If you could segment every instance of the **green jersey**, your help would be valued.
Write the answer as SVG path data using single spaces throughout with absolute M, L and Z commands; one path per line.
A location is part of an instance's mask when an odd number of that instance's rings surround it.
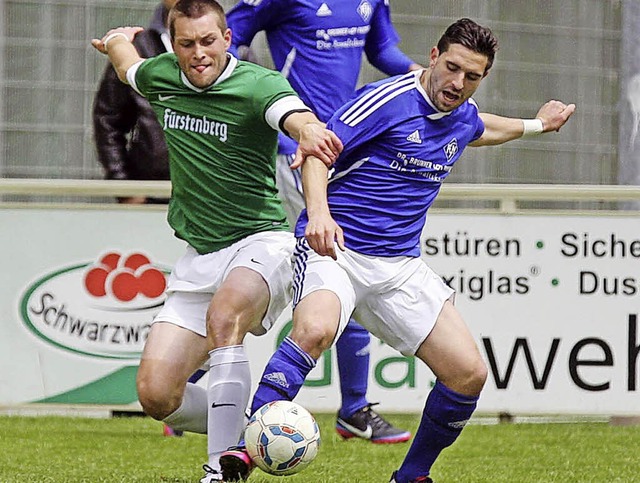
M 251 63 L 239 61 L 231 55 L 228 65 L 214 84 L 203 90 L 191 85 L 180 69 L 174 54 L 167 53 L 146 60 L 126 74 L 134 88 L 148 99 L 162 125 L 169 152 L 172 193 L 167 220 L 178 238 L 185 240 L 201 254 L 220 250 L 254 233 L 270 230 L 289 230 L 275 183 L 275 163 L 277 144 L 277 131 L 268 124 L 265 116 L 268 109 L 279 100 L 296 94 L 285 79 L 278 73 Z

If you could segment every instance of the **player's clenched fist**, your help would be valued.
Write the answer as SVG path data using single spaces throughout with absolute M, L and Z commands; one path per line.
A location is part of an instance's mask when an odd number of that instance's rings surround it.
M 536 116 L 538 118 L 543 122 L 543 132 L 557 131 L 565 124 L 576 108 L 575 104 L 564 104 L 563 102 L 555 100 L 550 100 L 541 107 Z
M 144 30 L 142 27 L 136 26 L 133 27 L 129 26 L 121 27 L 109 30 L 101 39 L 92 39 L 91 45 L 103 54 L 107 54 L 108 43 L 118 38 L 125 39 L 129 42 L 132 42 L 136 34 Z

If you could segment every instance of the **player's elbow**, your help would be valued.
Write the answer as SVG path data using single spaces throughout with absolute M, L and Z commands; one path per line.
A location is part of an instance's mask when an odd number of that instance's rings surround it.
M 127 70 L 122 68 L 117 68 L 116 66 L 116 71 L 118 79 L 125 84 L 129 84 L 128 79 L 127 81 L 126 74 Z

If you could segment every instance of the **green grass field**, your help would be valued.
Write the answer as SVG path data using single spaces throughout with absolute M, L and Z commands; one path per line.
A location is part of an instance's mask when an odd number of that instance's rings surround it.
M 201 435 L 188 434 L 181 438 L 166 438 L 161 435 L 161 424 L 148 418 L 125 418 L 97 419 L 87 418 L 0 416 L 0 483 L 25 482 L 95 483 L 104 482 L 163 482 L 190 483 L 197 482 L 203 473 L 200 468 L 206 457 L 206 439 Z M 471 482 L 559 482 L 640 482 L 640 427 L 623 427 L 600 423 L 545 424 L 521 424 L 469 425 L 455 445 L 445 451 L 433 469 L 432 476 L 438 483 Z M 323 439 L 320 454 L 310 467 L 298 475 L 286 477 L 285 483 L 385 483 L 401 461 L 409 445 L 377 445 L 357 440 L 342 441 L 333 430 L 334 415 L 317 415 Z M 418 422 L 417 415 L 391 415 L 390 419 L 396 424 L 414 430 Z M 272 483 L 284 480 L 255 471 L 249 481 L 257 483 Z

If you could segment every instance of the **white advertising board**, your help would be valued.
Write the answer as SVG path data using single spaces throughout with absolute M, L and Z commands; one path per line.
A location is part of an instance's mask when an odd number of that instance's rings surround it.
M 422 242 L 424 260 L 457 291 L 456 304 L 472 331 L 489 368 L 489 376 L 478 411 L 538 414 L 637 414 L 640 373 L 640 219 L 631 216 L 565 215 L 504 215 L 432 213 Z M 0 219 L 3 275 L 0 287 L 0 405 L 34 402 L 105 404 L 130 404 L 136 401 L 134 380 L 139 358 L 151 320 L 163 302 L 162 288 L 171 265 L 183 253 L 184 243 L 175 239 L 166 223 L 164 210 L 1 208 Z M 385 411 L 421 411 L 434 377 L 419 361 L 401 355 L 375 339 L 371 346 L 369 401 L 380 401 Z M 318 362 L 298 400 L 312 410 L 333 411 L 340 406 L 336 358 L 330 351 Z M 276 328 L 264 337 L 248 337 L 247 344 L 255 382 L 291 318 L 287 311 Z

